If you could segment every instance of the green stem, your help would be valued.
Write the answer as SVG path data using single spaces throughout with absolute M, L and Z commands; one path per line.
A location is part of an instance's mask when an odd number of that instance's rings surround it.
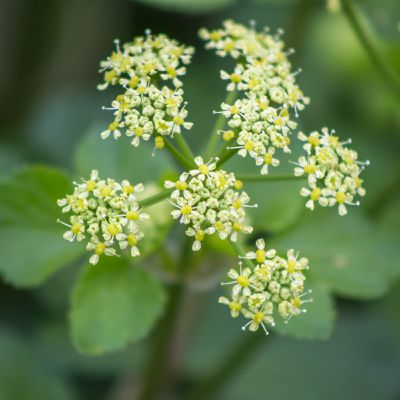
M 158 398 L 159 394 L 164 390 L 164 386 L 168 380 L 168 362 L 170 358 L 170 351 L 176 329 L 183 298 L 184 298 L 185 289 L 181 278 L 185 270 L 189 263 L 191 254 L 191 240 L 188 238 L 184 238 L 184 243 L 182 247 L 181 258 L 177 266 L 178 280 L 169 287 L 169 300 L 166 311 L 160 323 L 147 365 L 145 370 L 142 390 L 137 400 L 153 400 Z
M 359 11 L 351 0 L 340 0 L 344 13 L 347 18 L 350 25 L 371 60 L 386 83 L 389 89 L 392 90 L 396 97 L 400 100 L 400 81 L 398 76 L 394 72 L 390 66 L 389 66 L 376 47 L 372 38 L 363 24 Z
M 254 333 L 248 333 L 244 334 L 239 343 L 235 343 L 232 350 L 224 357 L 221 363 L 214 368 L 212 372 L 196 385 L 188 399 L 191 400 L 199 400 L 208 399 L 220 392 L 223 387 L 227 384 L 238 371 L 243 368 L 253 355 L 258 347 L 262 343 L 270 343 L 271 339 L 271 335 L 266 342 L 265 336 L 260 332 L 256 332 Z
M 289 174 L 276 174 L 272 175 L 238 175 L 236 179 L 246 182 L 246 181 L 250 182 L 267 181 L 278 181 L 299 180 L 304 180 L 308 178 L 304 175 L 300 176 L 297 176 Z
M 221 113 L 218 117 L 213 129 L 208 143 L 204 154 L 206 160 L 210 158 L 213 154 L 217 145 L 219 138 L 218 131 L 222 130 L 226 123 L 226 117 Z M 235 90 L 227 93 L 224 103 L 229 104 L 233 103 L 237 95 L 237 91 Z
M 219 160 L 218 161 L 217 166 L 220 167 L 234 155 L 237 153 L 237 149 L 228 149 L 224 148 L 220 153 L 218 156 Z
M 141 208 L 145 208 L 155 204 L 161 201 L 170 196 L 171 193 L 173 189 L 166 189 L 158 193 L 143 200 L 139 201 L 140 206 Z
M 235 241 L 229 240 L 230 243 L 233 248 L 239 256 L 243 261 L 243 262 L 246 266 L 247 267 L 253 270 L 254 268 L 254 266 L 251 260 L 247 258 L 246 257 L 246 253 L 239 243 L 238 243 Z
M 186 157 L 179 152 L 175 147 L 168 139 L 164 138 L 165 143 L 165 147 L 179 164 L 186 170 L 187 169 L 192 169 L 192 163 L 186 159 Z
M 175 134 L 174 138 L 178 146 L 187 159 L 192 160 L 194 159 L 194 155 L 184 137 L 183 134 Z
M 165 366 L 168 355 L 168 346 L 172 339 L 183 296 L 183 287 L 179 282 L 170 287 L 169 292 L 169 302 L 165 313 L 158 329 L 156 338 L 151 350 L 151 353 L 145 371 L 144 382 L 142 390 L 138 400 L 149 400 L 157 398 L 164 372 L 165 372 Z

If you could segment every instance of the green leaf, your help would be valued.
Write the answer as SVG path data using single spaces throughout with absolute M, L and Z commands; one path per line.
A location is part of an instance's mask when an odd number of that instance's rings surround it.
M 251 198 L 252 202 L 257 203 L 258 207 L 254 209 L 247 209 L 253 225 L 255 229 L 262 230 L 267 230 L 275 233 L 280 232 L 289 227 L 298 219 L 304 208 L 304 201 L 299 194 L 302 182 L 255 182 L 245 184 L 245 190 Z
M 175 0 L 138 0 L 142 3 L 170 11 L 172 10 L 191 13 L 196 12 L 209 12 L 224 8 L 231 4 L 235 2 L 235 0 Z
M 6 280 L 14 285 L 26 287 L 38 285 L 48 278 L 55 271 L 77 257 L 82 251 L 82 247 L 76 244 L 72 245 L 63 239 L 63 227 L 55 222 L 61 213 L 55 201 L 72 190 L 70 180 L 65 174 L 58 170 L 44 167 L 30 167 L 20 171 L 15 175 L 0 183 L 0 271 Z
M 105 127 L 93 127 L 83 139 L 76 150 L 75 157 L 75 172 L 78 177 L 88 177 L 93 169 L 99 170 L 101 178 L 110 177 L 117 180 L 127 179 L 134 183 L 143 182 L 156 181 L 160 175 L 164 174 L 173 168 L 167 154 L 162 150 L 157 150 L 152 158 L 152 145 L 149 143 L 143 143 L 137 148 L 131 145 L 127 137 L 123 137 L 116 141 L 112 139 L 101 140 L 100 133 Z
M 400 249 L 398 245 L 398 240 L 370 222 L 355 208 L 351 208 L 348 215 L 344 217 L 339 217 L 334 209 L 310 211 L 292 232 L 274 244 L 281 249 L 294 248 L 309 259 L 311 265 L 310 276 L 323 282 L 335 292 L 340 295 L 351 298 L 366 299 L 379 297 L 387 291 L 390 284 L 400 275 Z
M 173 220 L 170 214 L 171 206 L 168 201 L 164 200 L 145 209 L 145 212 L 150 215 L 150 219 L 141 225 L 141 229 L 144 234 L 144 238 L 139 243 L 139 247 L 142 255 L 146 255 L 150 253 L 155 249 L 162 244 L 173 223 Z M 157 194 L 161 189 L 153 184 L 147 184 L 144 191 L 138 197 L 139 201 Z
M 303 308 L 304 308 L 308 311 L 296 317 L 294 317 L 286 324 L 278 317 L 276 318 L 277 324 L 275 328 L 278 333 L 294 337 L 298 339 L 317 340 L 328 339 L 330 336 L 334 326 L 334 322 L 335 312 L 333 299 L 326 287 L 320 284 L 319 285 L 307 279 L 306 282 L 306 288 L 312 290 L 312 293 L 305 298 L 312 299 L 313 302 L 305 304 Z
M 131 264 L 126 260 L 113 257 L 102 259 L 96 267 L 88 266 L 82 274 L 73 291 L 72 298 L 72 308 L 70 314 L 70 320 L 73 340 L 76 347 L 80 352 L 91 355 L 96 355 L 121 349 L 129 343 L 137 341 L 147 335 L 155 323 L 163 309 L 165 302 L 165 294 L 162 286 L 145 271 Z

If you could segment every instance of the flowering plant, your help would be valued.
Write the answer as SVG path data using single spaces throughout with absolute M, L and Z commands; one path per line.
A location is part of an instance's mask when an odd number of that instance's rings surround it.
M 113 120 L 105 131 L 101 132 L 101 138 L 120 140 L 123 134 L 131 139 L 131 144 L 137 148 L 144 141 L 150 141 L 154 144 L 153 156 L 157 156 L 156 150 L 167 149 L 184 170 L 176 181 L 164 180 L 165 191 L 139 202 L 136 195 L 144 190 L 143 184 L 133 185 L 126 180 L 119 183 L 112 178 L 100 179 L 96 170 L 92 172 L 89 180 L 76 183 L 73 194 L 59 200 L 58 204 L 69 217 L 69 222 L 61 222 L 68 227 L 63 237 L 70 241 L 87 240 L 86 249 L 94 253 L 88 261 L 95 266 L 102 255 L 117 256 L 128 246 L 133 257 L 140 256 L 140 241 L 144 236 L 141 226 L 146 224 L 150 217 L 142 209 L 168 197 L 174 208 L 171 212 L 172 218 L 185 226 L 185 234 L 193 238 L 192 251 L 200 251 L 207 236 L 218 235 L 219 239 L 229 241 L 239 256 L 238 267 L 227 272 L 231 281 L 222 283 L 232 287 L 229 297 L 220 297 L 219 302 L 229 306 L 232 317 L 242 316 L 249 321 L 243 327 L 255 332 L 261 326 L 268 335 L 267 325 L 274 326 L 275 314 L 280 315 L 286 322 L 305 311 L 303 304 L 313 300 L 306 297 L 311 291 L 303 291 L 306 278 L 304 271 L 309 268 L 307 259 L 290 249 L 284 258 L 277 255 L 274 249 L 267 250 L 263 238 L 256 241 L 256 251 L 245 253 L 239 244 L 244 234 L 250 234 L 254 231 L 246 215 L 246 207 L 257 207 L 243 189 L 242 179 L 223 169 L 222 165 L 232 156 L 250 157 L 260 169 L 261 177 L 268 181 L 272 167 L 278 167 L 280 152 L 291 153 L 292 142 L 291 137 L 298 124 L 294 120 L 309 102 L 297 84 L 295 78 L 299 71 L 293 72 L 288 57 L 292 51 L 285 51 L 280 32 L 275 35 L 269 34 L 267 28 L 258 33 L 253 25 L 249 27 L 227 20 L 219 30 L 200 30 L 200 37 L 206 41 L 206 48 L 214 50 L 221 57 L 231 57 L 235 64 L 232 71 L 221 71 L 221 79 L 228 81 L 227 87 L 228 99 L 221 104 L 219 128 L 213 133 L 205 153 L 206 158 L 194 156 L 183 135 L 193 125 L 186 121 L 188 113 L 181 81 L 195 49 L 180 44 L 164 35 L 154 35 L 150 32 L 121 47 L 116 40 L 116 50 L 100 65 L 105 79 L 98 89 L 103 90 L 111 86 L 118 86 L 118 94 L 107 109 L 112 111 Z M 357 161 L 357 153 L 345 146 L 351 141 L 341 141 L 333 132 L 324 128 L 306 135 L 300 131 L 297 138 L 302 141 L 305 153 L 295 164 L 293 179 L 304 179 L 307 185 L 301 189 L 301 195 L 307 197 L 306 207 L 313 210 L 316 203 L 324 207 L 338 205 L 340 216 L 347 213 L 346 205 L 358 205 L 354 198 L 365 194 L 360 174 L 367 163 Z M 226 143 L 218 155 L 213 155 L 220 136 Z

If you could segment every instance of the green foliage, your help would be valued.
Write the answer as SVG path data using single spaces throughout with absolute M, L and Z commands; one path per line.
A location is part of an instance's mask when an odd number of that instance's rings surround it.
M 171 10 L 190 13 L 203 12 L 211 12 L 225 7 L 235 2 L 235 0 L 174 0 L 137 0 L 142 3 L 170 11 Z
M 148 213 L 150 217 L 146 223 L 142 225 L 142 230 L 144 234 L 144 237 L 140 243 L 141 255 L 148 255 L 164 242 L 165 238 L 173 223 L 170 213 L 171 209 L 171 205 L 166 201 L 158 203 L 146 209 L 146 213 Z M 147 184 L 143 193 L 140 193 L 139 200 L 150 197 L 158 193 L 161 190 L 155 185 Z
M 341 218 L 328 210 L 316 211 L 312 213 L 308 213 L 295 229 L 277 243 L 280 248 L 290 248 L 301 249 L 302 254 L 307 255 L 311 263 L 310 275 L 317 280 L 323 282 L 332 290 L 339 295 L 351 298 L 364 299 L 375 298 L 384 294 L 388 290 L 389 286 L 400 274 L 400 266 L 398 256 L 398 240 L 391 235 L 370 222 L 356 209 L 349 209 L 349 215 Z
M 320 340 L 329 338 L 333 329 L 335 316 L 334 304 L 332 295 L 329 292 L 322 284 L 316 284 L 308 279 L 307 284 L 307 288 L 312 290 L 312 293 L 305 298 L 308 299 L 313 299 L 313 302 L 305 305 L 307 312 L 297 317 L 293 317 L 288 324 L 283 323 L 282 320 L 277 318 L 277 322 L 276 331 L 281 334 L 290 336 L 297 339 Z
M 279 233 L 292 225 L 299 217 L 304 208 L 304 201 L 299 194 L 301 186 L 301 182 L 291 181 L 283 182 L 244 182 L 244 189 L 250 197 L 252 204 L 258 204 L 257 208 L 248 209 L 247 212 L 255 229 L 263 232 L 266 231 L 274 233 Z M 237 176 L 249 174 L 259 175 L 259 169 L 255 167 L 251 161 L 236 155 L 227 163 L 227 170 L 234 171 Z M 275 168 L 271 168 L 271 174 L 278 173 L 286 173 L 291 174 L 293 171 L 293 167 L 284 164 L 288 164 L 288 157 L 283 155 L 284 161 L 280 162 L 284 165 Z
M 259 205 L 256 209 L 252 209 L 249 213 L 251 217 L 254 228 L 261 231 L 280 232 L 291 226 L 299 217 L 304 208 L 304 200 L 300 197 L 299 193 L 301 186 L 300 182 L 271 182 L 265 183 L 259 182 L 245 183 L 245 189 L 253 201 Z
M 39 285 L 55 271 L 76 258 L 82 251 L 82 246 L 78 245 L 73 246 L 62 239 L 63 227 L 55 222 L 60 216 L 59 208 L 56 204 L 56 200 L 71 191 L 71 185 L 70 178 L 60 171 L 46 167 L 29 167 L 0 183 L 0 270 L 6 280 L 14 285 L 25 287 Z
M 105 126 L 99 127 L 90 130 L 77 147 L 75 155 L 75 173 L 77 177 L 88 177 L 92 169 L 97 169 L 101 177 L 111 177 L 118 181 L 127 179 L 134 183 L 154 181 L 157 177 L 165 173 L 173 168 L 165 151 L 157 150 L 154 157 L 152 157 L 152 144 L 142 143 L 138 149 L 132 146 L 127 138 L 122 138 L 117 141 L 113 141 L 113 139 L 102 140 L 99 133 Z
M 78 350 L 86 354 L 96 355 L 120 349 L 130 343 L 138 340 L 145 336 L 153 326 L 163 309 L 165 301 L 165 293 L 160 283 L 153 278 L 145 271 L 131 264 L 125 259 L 106 258 L 100 261 L 98 265 L 86 267 L 75 287 L 72 296 L 72 308 L 70 314 L 70 320 L 73 340 Z

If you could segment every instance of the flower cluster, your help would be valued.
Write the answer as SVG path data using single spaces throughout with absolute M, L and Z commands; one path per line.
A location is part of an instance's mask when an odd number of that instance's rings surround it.
M 217 113 L 222 113 L 227 120 L 228 130 L 223 132 L 223 138 L 227 141 L 235 140 L 235 145 L 230 148 L 239 150 L 238 154 L 244 157 L 248 155 L 255 160 L 256 164 L 261 167 L 261 174 L 268 174 L 269 165 L 275 166 L 279 164 L 279 160 L 273 157 L 276 149 L 281 149 L 285 152 L 290 152 L 290 133 L 298 125 L 292 120 L 290 112 L 293 108 L 296 117 L 309 101 L 295 82 L 295 77 L 298 72 L 292 72 L 290 63 L 287 57 L 292 51 L 284 51 L 284 45 L 280 38 L 281 32 L 274 36 L 268 34 L 266 29 L 262 32 L 258 32 L 252 27 L 247 27 L 229 20 L 224 22 L 222 29 L 210 31 L 203 28 L 200 32 L 200 36 L 207 41 L 206 47 L 215 50 L 217 54 L 223 57 L 229 55 L 235 60 L 236 66 L 232 72 L 221 71 L 221 78 L 228 81 L 227 91 L 232 91 L 236 90 L 243 95 L 232 104 L 222 103 L 221 108 Z
M 121 50 L 118 40 L 116 51 L 99 65 L 104 73 L 104 83 L 98 86 L 101 91 L 111 85 L 120 85 L 125 91 L 117 96 L 108 109 L 113 111 L 114 119 L 100 135 L 104 139 L 111 135 L 117 140 L 124 132 L 126 136 L 131 138 L 132 145 L 138 146 L 141 140 L 147 141 L 154 136 L 155 148 L 163 148 L 165 144 L 164 137 L 180 134 L 182 129 L 190 129 L 193 124 L 184 120 L 187 116 L 186 104 L 183 99 L 182 83 L 180 77 L 186 73 L 185 65 L 190 63 L 194 48 L 180 45 L 177 41 L 170 39 L 165 35 L 153 35 L 147 32 L 145 37 L 137 37 L 131 42 L 124 44 Z
M 321 132 L 316 131 L 307 136 L 301 131 L 298 136 L 301 141 L 306 142 L 303 146 L 308 155 L 300 157 L 296 165 L 294 172 L 296 176 L 307 175 L 308 186 L 301 189 L 301 195 L 308 198 L 306 205 L 309 209 L 314 209 L 315 202 L 324 207 L 338 205 L 338 210 L 340 215 L 345 215 L 347 212 L 346 205 L 359 205 L 359 202 L 354 200 L 357 195 L 364 196 L 366 192 L 362 186 L 363 182 L 360 176 L 366 165 L 369 165 L 369 161 L 363 162 L 357 160 L 358 156 L 356 151 L 348 148 L 344 145 L 351 143 L 351 139 L 341 143 L 339 138 L 334 135 L 334 131 L 329 132 L 328 128 L 323 128 Z
M 238 233 L 252 233 L 253 227 L 245 225 L 245 207 L 256 207 L 248 204 L 250 200 L 248 194 L 241 190 L 243 185 L 241 181 L 236 180 L 235 175 L 222 170 L 216 170 L 217 159 L 210 160 L 206 165 L 201 157 L 195 157 L 197 168 L 181 174 L 178 181 L 174 182 L 170 181 L 165 181 L 165 187 L 174 189 L 171 195 L 172 204 L 177 208 L 171 212 L 173 218 L 188 226 L 186 233 L 189 237 L 194 237 L 193 250 L 198 251 L 201 247 L 201 243 L 207 235 L 218 234 L 221 239 L 225 239 L 229 237 L 232 241 L 236 241 Z
M 246 260 L 254 260 L 256 266 L 243 268 L 239 260 L 239 271 L 232 269 L 228 272 L 228 277 L 232 280 L 221 285 L 232 285 L 230 298 L 220 297 L 219 302 L 228 306 L 233 318 L 243 315 L 248 321 L 243 327 L 243 331 L 247 328 L 251 331 L 257 331 L 261 325 L 266 334 L 269 334 L 266 325 L 275 326 L 274 317 L 278 313 L 287 323 L 294 316 L 306 311 L 302 305 L 313 300 L 303 298 L 312 291 L 304 291 L 304 284 L 305 278 L 303 271 L 309 268 L 307 258 L 300 258 L 292 249 L 287 252 L 287 256 L 283 258 L 277 255 L 275 250 L 266 250 L 264 240 L 259 238 L 256 242 L 256 251 L 247 253 Z
M 140 254 L 137 244 L 144 237 L 139 226 L 140 221 L 148 220 L 148 215 L 143 213 L 136 198 L 136 193 L 142 192 L 144 188 L 142 184 L 132 185 L 126 180 L 119 183 L 112 179 L 103 180 L 99 178 L 98 171 L 93 170 L 89 180 L 84 180 L 80 183 L 74 183 L 74 193 L 58 200 L 57 204 L 62 208 L 62 212 L 69 214 L 69 222 L 58 221 L 69 228 L 62 236 L 69 241 L 89 239 L 86 249 L 94 253 L 90 258 L 90 264 L 96 265 L 101 255 L 113 256 L 118 255 L 118 249 L 130 248 L 131 255 L 134 257 Z

